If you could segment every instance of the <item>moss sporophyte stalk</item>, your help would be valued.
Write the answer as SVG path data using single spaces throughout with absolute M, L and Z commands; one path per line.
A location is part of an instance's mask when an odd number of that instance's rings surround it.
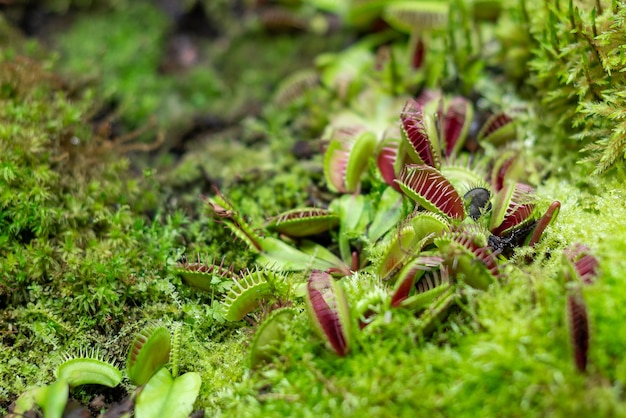
M 18 1 L 1 5 L 0 38 L 9 42 L 0 48 L 0 325 L 0 413 L 62 417 L 80 413 L 142 417 L 229 416 L 625 416 L 626 333 L 623 323 L 626 229 L 618 220 L 626 218 L 622 94 L 625 2 L 604 0 L 338 1 L 241 2 L 193 0 L 183 2 L 47 0 L 31 6 L 46 19 L 65 9 L 72 12 L 71 19 L 45 26 L 46 45 L 57 52 L 50 57 L 32 41 L 18 42 L 9 20 L 26 29 L 38 15 Z

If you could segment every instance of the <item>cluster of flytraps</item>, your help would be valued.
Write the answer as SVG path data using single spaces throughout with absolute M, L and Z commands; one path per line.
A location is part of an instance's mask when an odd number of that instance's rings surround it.
M 112 406 L 103 416 L 131 416 L 132 412 L 136 418 L 156 418 L 161 417 L 180 418 L 189 417 L 201 386 L 201 376 L 195 372 L 188 372 L 178 376 L 178 365 L 180 345 L 180 326 L 175 327 L 173 339 L 169 331 L 165 326 L 149 325 L 137 333 L 129 349 L 126 364 L 126 374 L 131 384 L 136 385 L 137 389 L 121 402 Z M 68 404 L 70 389 L 85 385 L 97 385 L 115 388 L 123 381 L 123 374 L 114 362 L 108 360 L 96 350 L 82 350 L 78 355 L 65 354 L 63 362 L 55 369 L 56 381 L 48 385 L 32 388 L 19 397 L 7 417 L 14 418 L 29 416 L 37 416 L 35 410 L 40 407 L 46 418 L 60 418 L 64 416 L 90 416 L 88 409 Z M 171 371 L 165 365 L 171 364 Z
M 288 211 L 271 219 L 265 228 L 278 234 L 279 238 L 253 230 L 220 193 L 206 200 L 211 216 L 221 221 L 257 255 L 258 268 L 236 274 L 222 265 L 184 262 L 179 267 L 179 272 L 191 285 L 214 292 L 215 276 L 233 278 L 232 285 L 222 300 L 226 320 L 238 321 L 261 306 L 290 304 L 279 298 L 290 293 L 294 271 L 304 271 L 309 279 L 301 285 L 313 326 L 338 355 L 346 355 L 351 347 L 353 318 L 357 317 L 362 329 L 372 320 L 372 311 L 357 312 L 349 307 L 340 279 L 359 270 L 377 275 L 385 288 L 383 302 L 391 308 L 410 309 L 423 320 L 425 333 L 432 331 L 462 295 L 460 282 L 482 291 L 499 278 L 502 261 L 518 246 L 535 244 L 558 214 L 561 203 L 554 201 L 543 215 L 537 214 L 532 187 L 516 181 L 518 166 L 515 152 L 505 153 L 488 167 L 460 154 L 473 120 L 473 104 L 461 97 L 448 98 L 429 92 L 417 99 L 409 99 L 401 113 L 399 126 L 388 129 L 383 140 L 363 128 L 349 127 L 335 131 L 325 153 L 324 168 L 329 188 L 341 193 L 326 209 L 312 207 Z M 251 361 L 253 366 L 270 359 L 288 324 L 298 311 L 290 307 L 281 307 L 274 310 L 260 323 L 251 346 Z M 502 143 L 515 135 L 513 121 L 503 113 L 489 119 L 477 134 L 478 142 Z M 375 197 L 357 193 L 362 179 L 374 157 L 379 171 L 371 174 L 372 182 L 387 183 Z M 312 239 L 328 231 L 335 231 L 337 254 Z

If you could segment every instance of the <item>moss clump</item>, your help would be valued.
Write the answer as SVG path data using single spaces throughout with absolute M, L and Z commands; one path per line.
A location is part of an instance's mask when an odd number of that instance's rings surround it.
M 550 154 L 553 161 L 556 154 L 583 151 L 582 155 L 573 155 L 572 160 L 581 160 L 593 164 L 595 174 L 604 173 L 615 165 L 623 163 L 626 150 L 626 131 L 623 114 L 626 107 L 623 92 L 626 82 L 624 74 L 626 63 L 623 52 L 625 37 L 626 8 L 623 1 L 596 1 L 546 0 L 537 5 L 531 2 L 516 2 L 510 8 L 507 18 L 501 22 L 500 37 L 504 45 L 503 64 L 519 81 L 529 102 L 537 103 L 542 122 L 536 125 L 546 127 L 544 135 L 556 135 L 559 139 L 539 142 L 537 149 Z
M 47 381 L 53 368 L 34 368 L 44 357 L 46 362 L 55 361 L 49 353 L 105 341 L 128 321 L 139 320 L 155 310 L 177 312 L 176 293 L 166 272 L 177 236 L 174 228 L 183 220 L 175 215 L 169 228 L 153 224 L 142 214 L 144 210 L 153 209 L 155 192 L 149 182 L 128 179 L 128 160 L 115 154 L 115 143 L 93 135 L 88 120 L 92 104 L 92 92 L 72 92 L 63 80 L 46 70 L 49 63 L 40 64 L 22 56 L 13 57 L 9 50 L 0 60 L 0 287 L 1 322 L 9 325 L 0 331 L 1 397 L 15 396 L 34 383 Z M 123 349 L 122 344 L 108 353 L 117 357 Z

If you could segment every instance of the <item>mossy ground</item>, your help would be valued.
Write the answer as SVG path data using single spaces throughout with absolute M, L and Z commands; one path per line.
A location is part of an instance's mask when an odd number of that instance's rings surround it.
M 579 156 L 561 127 L 548 131 L 544 122 L 528 118 L 522 123 L 528 140 L 525 152 L 539 167 L 529 173 L 541 183 L 536 192 L 544 201 L 561 200 L 560 216 L 537 247 L 517 252 L 506 271 L 506 279 L 483 292 L 469 291 L 467 299 L 433 335 L 423 336 L 418 318 L 398 309 L 363 330 L 348 357 L 339 358 L 314 336 L 305 313 L 296 317 L 274 363 L 250 371 L 247 350 L 254 327 L 225 321 L 217 296 L 190 288 L 173 271 L 183 256 L 222 260 L 244 269 L 252 264 L 254 256 L 222 227 L 205 216 L 202 197 L 218 185 L 255 228 L 280 211 L 329 199 L 321 171 L 320 154 L 301 159 L 290 150 L 300 140 L 313 141 L 330 118 L 319 105 L 329 99 L 321 92 L 281 109 L 270 101 L 279 80 L 295 69 L 310 67 L 315 55 L 337 46 L 350 34 L 337 34 L 331 43 L 313 33 L 279 34 L 231 29 L 227 37 L 199 43 L 201 64 L 177 74 L 158 71 L 172 23 L 157 9 L 141 2 L 98 15 L 77 16 L 69 32 L 61 33 L 53 43 L 59 52 L 52 58 L 32 43 L 5 41 L 0 64 L 0 268 L 0 411 L 5 412 L 10 402 L 29 387 L 49 383 L 64 351 L 75 352 L 82 347 L 99 347 L 121 364 L 133 335 L 145 322 L 182 323 L 181 371 L 199 371 L 203 384 L 195 407 L 215 416 L 626 416 L 624 397 L 626 337 L 622 309 L 626 301 L 624 252 L 626 248 L 626 177 L 619 166 L 603 177 L 591 177 L 594 167 L 574 162 Z M 584 289 L 592 328 L 588 372 L 580 374 L 573 361 L 565 311 L 566 286 L 560 275 L 562 249 L 578 241 L 587 244 L 600 261 L 600 275 L 594 285 Z M 127 153 L 115 138 L 148 124 L 154 114 L 158 123 L 131 144 L 150 144 L 161 130 L 171 152 Z M 536 116 L 537 103 L 500 93 L 514 91 L 516 82 L 495 86 L 483 80 L 482 93 L 502 105 L 523 103 Z M 357 305 L 378 280 L 366 272 L 344 280 L 350 304 Z M 98 388 L 77 389 L 72 395 L 86 403 L 98 393 Z M 202 133 L 183 140 L 201 118 L 214 120 Z M 221 27 L 234 26 L 240 16 L 226 13 Z M 105 37 L 109 48 L 105 54 L 97 42 Z M 547 154 L 545 149 L 558 149 L 561 155 Z M 303 281 L 304 275 L 293 274 L 292 281 Z M 134 25 L 140 15 L 145 26 Z

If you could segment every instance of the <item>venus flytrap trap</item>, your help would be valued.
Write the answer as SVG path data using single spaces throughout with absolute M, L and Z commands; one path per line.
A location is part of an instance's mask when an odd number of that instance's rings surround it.
M 257 264 L 277 270 L 290 271 L 301 271 L 307 268 L 334 269 L 345 272 L 346 268 L 342 261 L 326 251 L 323 247 L 313 243 L 306 243 L 299 249 L 282 240 L 269 236 L 263 237 L 257 232 L 241 217 L 233 206 L 219 193 L 213 197 L 207 199 L 207 207 L 209 214 L 226 225 L 236 237 L 242 240 L 250 250 L 257 253 Z M 282 215 L 283 219 L 291 217 L 289 224 L 311 225 L 311 220 L 307 217 L 293 218 L 292 213 Z M 277 219 L 282 219 L 280 214 Z M 273 222 L 275 228 L 275 218 Z
M 116 366 L 106 359 L 96 351 L 79 353 L 77 356 L 71 356 L 66 354 L 64 362 L 60 364 L 56 370 L 55 375 L 57 379 L 67 382 L 70 388 L 82 385 L 91 384 L 96 384 L 109 387 L 115 387 L 122 381 L 122 374 Z
M 584 244 L 577 243 L 565 249 L 562 258 L 562 276 L 568 293 L 567 297 L 566 308 L 569 329 L 575 365 L 580 372 L 585 372 L 587 368 L 590 342 L 590 321 L 587 307 L 583 293 L 583 287 L 593 284 L 598 274 L 598 261 L 591 253 L 590 249 Z
M 259 307 L 260 303 L 271 298 L 278 293 L 276 289 L 279 280 L 284 279 L 272 271 L 267 270 L 243 271 L 241 277 L 234 279 L 234 283 L 230 290 L 225 296 L 222 302 L 225 312 L 225 318 L 230 321 L 238 321 L 242 319 L 253 310 Z
M 179 339 L 174 339 L 173 346 L 169 330 L 162 326 L 151 326 L 143 329 L 137 334 L 129 350 L 126 366 L 127 374 L 132 383 L 139 386 L 135 399 L 135 417 L 140 418 L 147 418 L 168 416 L 172 417 L 185 418 L 192 412 L 195 400 L 200 390 L 201 378 L 197 372 L 188 372 L 181 376 L 173 375 L 165 366 L 170 360 L 170 353 L 180 350 Z M 172 355 L 175 359 L 179 357 L 178 353 Z M 177 373 L 177 367 L 173 368 Z
M 251 368 L 259 367 L 264 364 L 272 362 L 275 358 L 277 349 L 284 340 L 286 332 L 289 332 L 289 327 L 294 318 L 299 314 L 298 310 L 288 307 L 282 307 L 274 310 L 262 321 L 256 331 L 250 344 L 249 355 L 249 362 Z
M 187 261 L 186 259 L 182 262 L 178 263 L 174 271 L 183 278 L 186 282 L 192 286 L 205 291 L 221 293 L 229 289 L 231 283 L 228 279 L 236 278 L 236 274 L 233 270 L 233 266 L 228 267 L 224 267 L 224 260 L 219 264 L 202 262 L 199 255 L 198 260 L 192 263 Z
M 126 365 L 126 369 L 129 379 L 136 385 L 140 386 L 145 384 L 159 368 L 168 363 L 171 349 L 169 331 L 164 327 L 152 327 L 145 328 L 137 334 L 129 349 Z
M 351 347 L 351 324 L 352 320 L 347 300 L 343 289 L 340 283 L 336 281 L 330 274 L 317 270 L 313 270 L 307 283 L 307 294 L 306 299 L 308 311 L 314 327 L 318 334 L 327 341 L 335 352 L 341 356 L 345 356 L 349 351 Z

